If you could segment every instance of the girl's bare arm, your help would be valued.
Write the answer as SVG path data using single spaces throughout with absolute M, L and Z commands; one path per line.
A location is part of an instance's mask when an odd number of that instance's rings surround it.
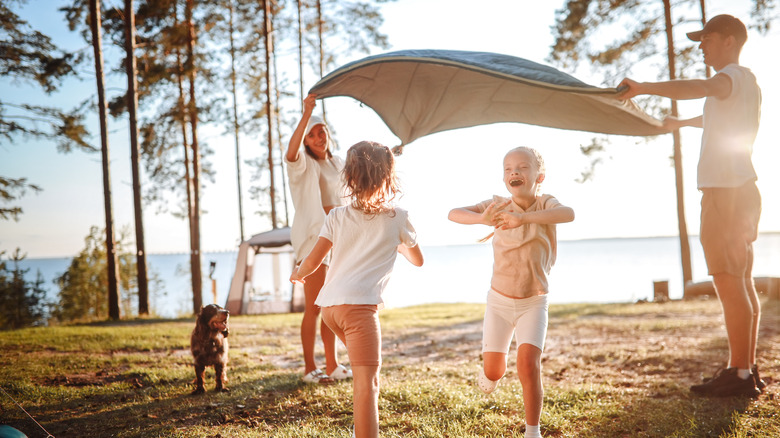
M 480 224 L 494 226 L 496 217 L 498 212 L 511 202 L 508 200 L 500 203 L 496 201 L 492 202 L 483 212 L 479 212 L 476 205 L 452 209 L 448 215 L 448 219 L 454 222 L 462 224 Z
M 539 224 L 554 224 L 570 222 L 574 220 L 575 215 L 572 208 L 561 205 L 545 210 L 526 213 L 510 212 L 502 212 L 497 215 L 498 222 L 495 227 L 504 230 L 518 227 L 522 225 L 534 223 Z
M 289 162 L 294 162 L 298 160 L 298 156 L 303 139 L 305 134 L 305 130 L 311 117 L 313 110 L 316 105 L 316 95 L 310 93 L 303 101 L 304 107 L 302 116 L 300 122 L 291 136 L 286 154 L 286 157 Z
M 303 260 L 300 265 L 293 269 L 290 279 L 291 282 L 296 282 L 305 283 L 305 278 L 315 271 L 321 264 L 334 244 L 329 240 L 323 237 L 319 237 L 315 245 L 307 256 Z
M 396 250 L 405 257 L 409 262 L 418 267 L 422 266 L 424 261 L 422 252 L 418 244 L 412 247 L 408 247 L 404 244 L 400 244 Z

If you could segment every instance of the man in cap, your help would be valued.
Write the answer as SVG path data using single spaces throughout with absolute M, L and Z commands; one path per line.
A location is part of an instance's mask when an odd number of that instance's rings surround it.
M 641 94 L 657 95 L 677 100 L 705 98 L 703 115 L 690 119 L 666 118 L 663 125 L 672 131 L 686 126 L 703 128 L 697 178 L 702 197 L 700 238 L 708 268 L 723 310 L 729 346 L 728 366 L 703 383 L 690 387 L 694 393 L 718 396 L 757 396 L 766 384 L 759 377 L 756 362 L 756 348 L 760 315 L 760 305 L 752 277 L 753 249 L 761 207 L 760 195 L 755 183 L 757 177 L 753 167 L 751 157 L 760 117 L 761 93 L 754 76 L 749 69 L 739 65 L 739 56 L 747 37 L 746 28 L 740 20 L 730 15 L 718 15 L 709 20 L 701 31 L 687 33 L 688 38 L 699 43 L 706 64 L 717 72 L 712 78 L 658 82 L 638 82 L 625 78 L 620 85 L 628 87 L 619 97 L 626 100 Z

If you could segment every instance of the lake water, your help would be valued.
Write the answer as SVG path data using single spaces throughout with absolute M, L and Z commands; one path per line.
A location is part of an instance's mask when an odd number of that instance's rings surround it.
M 654 280 L 668 280 L 670 298 L 681 298 L 683 293 L 678 239 L 673 237 L 602 239 L 559 242 L 558 259 L 549 277 L 550 303 L 590 302 L 595 303 L 632 302 L 642 299 L 652 299 Z M 439 302 L 484 302 L 492 271 L 492 249 L 489 243 L 479 244 L 422 247 L 426 264 L 418 269 L 399 256 L 392 278 L 384 296 L 387 308 Z M 150 304 L 154 312 L 160 316 L 171 317 L 188 314 L 192 306 L 188 254 L 150 254 L 147 259 L 149 270 L 162 281 L 163 290 L 150 291 Z M 235 267 L 237 251 L 204 253 L 202 260 L 204 305 L 214 302 L 209 272 L 210 262 L 216 262 L 213 277 L 216 281 L 217 303 L 224 306 Z M 761 234 L 755 246 L 754 277 L 780 276 L 780 233 Z M 31 270 L 25 277 L 31 282 L 38 270 L 42 274 L 50 299 L 55 300 L 59 290 L 52 280 L 64 272 L 70 263 L 70 258 L 25 259 L 21 265 Z M 694 281 L 708 281 L 703 254 L 697 237 L 692 237 L 691 242 Z M 256 278 L 267 278 L 267 262 L 256 274 Z

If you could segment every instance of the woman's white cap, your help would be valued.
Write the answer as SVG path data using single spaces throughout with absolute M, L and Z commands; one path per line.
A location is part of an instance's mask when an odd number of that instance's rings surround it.
M 324 125 L 327 129 L 327 125 L 325 122 L 320 116 L 312 115 L 310 118 L 308 123 L 306 129 L 304 136 L 307 136 L 310 132 L 313 127 L 320 124 Z

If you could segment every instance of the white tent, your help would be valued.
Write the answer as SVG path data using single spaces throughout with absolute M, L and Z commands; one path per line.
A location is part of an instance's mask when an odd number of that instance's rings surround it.
M 234 315 L 251 314 L 284 313 L 301 311 L 304 305 L 302 286 L 289 284 L 288 277 L 294 263 L 293 249 L 290 242 L 290 227 L 284 227 L 255 235 L 240 244 L 235 270 L 225 308 Z M 267 278 L 254 278 L 256 270 L 261 268 L 268 273 Z M 263 281 L 264 285 L 270 285 L 270 287 L 261 287 L 258 281 Z M 256 266 L 256 263 L 267 263 L 268 266 Z

